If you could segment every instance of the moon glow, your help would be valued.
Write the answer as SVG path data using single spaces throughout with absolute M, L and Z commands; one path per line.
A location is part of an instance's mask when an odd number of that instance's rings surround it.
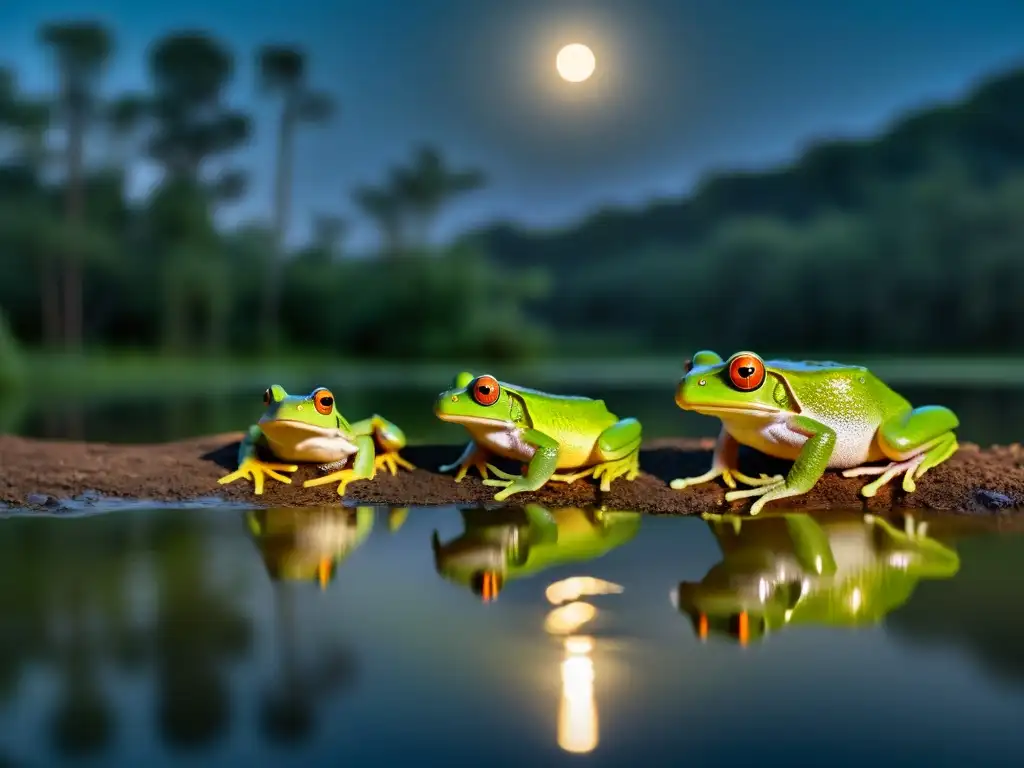
M 596 59 L 592 50 L 588 47 L 580 43 L 572 43 L 561 48 L 556 57 L 556 69 L 563 80 L 573 83 L 582 82 L 590 78 L 596 68 Z

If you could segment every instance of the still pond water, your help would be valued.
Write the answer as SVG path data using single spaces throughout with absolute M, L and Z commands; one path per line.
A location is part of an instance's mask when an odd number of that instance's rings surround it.
M 0 600 L 0 765 L 405 765 L 540 766 L 919 765 L 1021 766 L 1024 737 L 1024 538 L 951 519 L 866 521 L 860 514 L 774 515 L 742 522 L 640 516 L 627 510 L 542 509 L 242 509 L 128 509 L 80 517 L 11 517 L 0 521 L 0 546 L 5 553 Z M 61 407 L 31 406 L 6 422 L 7 432 L 118 441 L 166 439 L 242 428 L 258 413 L 261 390 L 212 402 L 188 398 Z M 1020 392 L 906 392 L 917 402 L 938 401 L 959 410 L 965 439 L 986 443 L 1019 440 Z M 679 413 L 664 392 L 622 390 L 603 393 L 614 411 L 643 418 L 648 435 L 713 434 L 714 422 Z M 400 422 L 414 442 L 461 439 L 458 431 L 440 431 L 426 408 L 403 408 L 402 392 L 338 393 L 340 406 L 355 418 L 375 410 Z

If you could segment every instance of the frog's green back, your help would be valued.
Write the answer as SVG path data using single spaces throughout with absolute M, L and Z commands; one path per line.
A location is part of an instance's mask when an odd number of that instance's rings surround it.
M 609 411 L 604 401 L 581 396 L 553 394 L 511 384 L 501 383 L 502 387 L 510 393 L 520 396 L 526 404 L 527 410 L 534 427 L 543 430 L 545 426 L 560 428 L 579 424 L 581 420 L 587 420 L 591 426 L 599 426 L 603 428 L 617 422 L 617 417 Z
M 911 409 L 910 402 L 890 388 L 866 367 L 825 360 L 817 361 L 772 360 L 765 363 L 767 369 L 783 375 L 789 383 L 807 415 L 835 413 L 839 415 L 848 414 L 852 409 L 862 413 L 873 413 L 880 420 Z

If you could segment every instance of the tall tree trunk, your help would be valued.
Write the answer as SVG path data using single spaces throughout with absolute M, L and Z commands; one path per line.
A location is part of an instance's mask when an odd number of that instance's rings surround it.
M 274 191 L 274 252 L 264 274 L 263 336 L 262 341 L 265 348 L 275 348 L 278 342 L 278 313 L 280 297 L 280 284 L 286 236 L 289 221 L 292 183 L 292 155 L 293 139 L 296 122 L 296 112 L 291 96 L 287 96 L 279 124 Z
M 58 275 L 51 256 L 44 256 L 41 261 L 40 268 L 40 288 L 41 310 L 42 336 L 44 345 L 49 348 L 55 348 L 60 344 L 61 330 L 60 301 L 60 286 L 58 280 Z
M 84 143 L 84 117 L 79 110 L 73 107 L 70 113 L 67 128 L 68 132 L 67 167 L 67 221 L 74 226 L 82 221 L 84 212 L 84 192 L 82 174 Z M 82 296 L 83 291 L 80 254 L 73 251 L 65 254 L 64 283 L 64 325 L 65 345 L 68 351 L 80 351 L 82 343 L 82 321 L 83 317 Z
M 164 268 L 163 304 L 162 309 L 163 319 L 163 341 L 164 351 L 170 353 L 180 353 L 185 347 L 188 335 L 187 326 L 187 293 L 180 277 L 169 265 Z

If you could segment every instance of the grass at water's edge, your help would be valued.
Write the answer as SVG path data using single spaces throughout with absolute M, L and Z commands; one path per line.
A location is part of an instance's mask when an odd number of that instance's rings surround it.
M 25 355 L 26 380 L 30 391 L 73 392 L 83 396 L 176 393 L 189 394 L 236 391 L 277 382 L 287 386 L 289 382 L 315 379 L 333 387 L 404 385 L 415 387 L 445 387 L 459 370 L 489 371 L 504 379 L 542 388 L 576 384 L 581 381 L 616 386 L 647 386 L 675 382 L 681 374 L 682 358 L 662 357 L 542 360 L 525 363 L 475 364 L 471 361 L 424 363 L 378 362 L 312 357 L 281 357 L 267 360 L 160 356 L 152 354 L 96 352 L 79 356 L 28 351 Z M 912 357 L 881 356 L 871 357 L 841 356 L 840 361 L 865 365 L 881 378 L 894 385 L 1016 387 L 1024 385 L 1024 357 L 990 358 Z

